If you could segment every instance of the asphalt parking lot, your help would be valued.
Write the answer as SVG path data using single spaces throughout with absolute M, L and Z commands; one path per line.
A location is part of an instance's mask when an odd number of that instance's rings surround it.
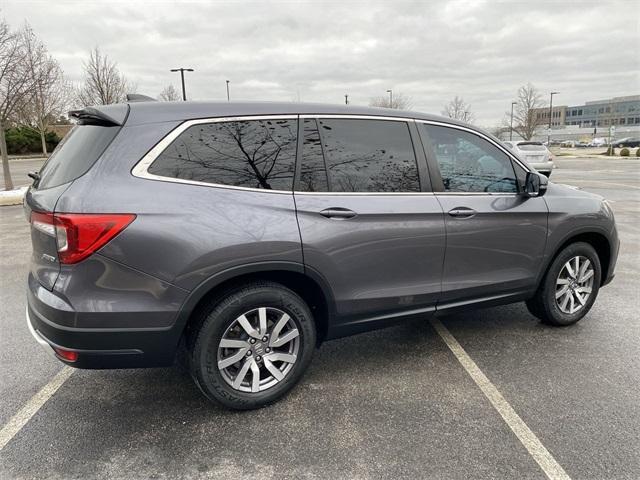
M 162 479 L 185 478 L 546 478 L 541 468 L 429 322 L 417 320 L 388 329 L 326 343 L 317 350 L 312 366 L 302 383 L 282 402 L 261 410 L 241 413 L 226 411 L 207 403 L 186 374 L 178 369 L 99 371 L 74 370 L 69 378 L 0 451 L 0 478 L 145 478 Z M 590 314 L 575 326 L 561 329 L 543 326 L 520 304 L 440 318 L 447 329 L 571 479 L 638 479 L 640 475 L 640 159 L 560 158 L 552 181 L 573 184 L 611 199 L 622 243 L 615 281 L 603 290 Z M 0 237 L 0 430 L 63 368 L 31 338 L 24 320 L 24 285 L 30 251 L 28 227 L 20 207 L 0 207 Z

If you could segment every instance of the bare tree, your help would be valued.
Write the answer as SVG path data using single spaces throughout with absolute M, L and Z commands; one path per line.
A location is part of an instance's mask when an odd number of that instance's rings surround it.
M 471 123 L 475 120 L 475 116 L 470 110 L 470 106 L 460 97 L 456 95 L 444 108 L 442 115 L 446 116 L 453 119 L 459 120 L 464 122 Z
M 502 140 L 502 136 L 510 130 L 508 124 L 506 127 L 503 122 L 503 124 L 496 125 L 489 130 L 491 134 L 492 134 L 499 139 Z
M 371 98 L 369 105 L 375 107 L 390 108 L 397 109 L 406 110 L 411 108 L 413 104 L 411 97 L 407 96 L 402 93 L 393 93 L 393 101 L 391 104 L 389 96 L 382 96 Z
M 513 130 L 526 140 L 530 140 L 534 135 L 536 130 L 542 123 L 542 119 L 538 117 L 538 109 L 544 106 L 541 94 L 538 91 L 530 82 L 528 84 L 520 87 L 517 96 L 517 104 L 515 105 L 513 117 Z M 510 113 L 506 113 L 507 118 Z
M 12 32 L 8 24 L 4 19 L 0 19 L 0 151 L 2 159 L 3 171 L 5 182 L 5 189 L 10 190 L 14 188 L 10 172 L 5 134 L 4 130 L 8 124 L 9 119 L 13 116 L 17 108 L 29 93 L 32 87 L 32 81 L 29 75 L 24 61 L 25 49 L 22 41 L 23 36 L 16 32 Z
M 64 110 L 68 103 L 70 88 L 64 79 L 63 72 L 58 62 L 49 55 L 45 46 L 35 35 L 27 24 L 21 33 L 24 50 L 24 60 L 28 75 L 31 77 L 31 90 L 17 109 L 17 116 L 19 122 L 32 128 L 40 133 L 43 154 L 47 155 L 46 134 L 50 126 Z
M 173 85 L 170 84 L 163 89 L 158 96 L 158 100 L 163 101 L 178 101 L 182 99 L 180 95 Z
M 126 100 L 126 93 L 134 93 L 136 86 L 128 82 L 124 75 L 120 73 L 116 62 L 110 60 L 108 56 L 100 51 L 99 47 L 95 47 L 91 52 L 88 62 L 84 63 L 85 76 L 84 82 L 77 91 L 77 98 L 78 102 L 81 106 L 94 105 L 104 105 L 122 102 Z

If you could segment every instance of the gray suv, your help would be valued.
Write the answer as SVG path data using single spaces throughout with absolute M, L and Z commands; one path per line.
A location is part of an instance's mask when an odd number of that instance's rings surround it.
M 25 212 L 31 224 L 33 255 L 28 281 L 27 322 L 35 338 L 62 362 L 80 368 L 166 367 L 183 358 L 200 390 L 210 399 L 237 410 L 255 408 L 278 400 L 300 380 L 319 342 L 385 326 L 404 319 L 522 301 L 536 317 L 551 325 L 573 325 L 591 309 L 600 288 L 612 280 L 619 246 L 612 210 L 603 198 L 566 186 L 549 183 L 489 134 L 465 124 L 435 116 L 393 110 L 306 104 L 256 103 L 132 102 L 71 112 L 78 123 L 45 164 L 25 197 Z

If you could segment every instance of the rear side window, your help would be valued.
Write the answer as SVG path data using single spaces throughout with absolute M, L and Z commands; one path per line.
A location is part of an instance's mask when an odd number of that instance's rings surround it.
M 408 127 L 405 122 L 377 120 L 341 119 L 320 119 L 316 122 L 319 129 L 320 146 L 313 133 L 315 126 L 311 123 L 304 128 L 310 133 L 305 133 L 305 141 L 301 171 L 301 186 L 304 191 L 311 184 L 316 192 L 322 184 L 322 165 L 319 155 L 323 152 L 327 170 L 329 190 L 333 192 L 419 192 L 420 188 L 417 164 Z M 304 181 L 313 178 L 313 182 Z
M 252 188 L 282 190 L 292 190 L 296 153 L 297 119 L 275 119 L 208 123 L 191 126 L 179 135 L 156 159 L 148 169 L 149 173 L 160 176 L 209 183 Z
M 118 133 L 120 126 L 77 125 L 70 131 L 55 149 L 40 171 L 40 179 L 34 186 L 39 189 L 45 189 L 55 187 L 70 182 L 83 175 L 90 169 Z

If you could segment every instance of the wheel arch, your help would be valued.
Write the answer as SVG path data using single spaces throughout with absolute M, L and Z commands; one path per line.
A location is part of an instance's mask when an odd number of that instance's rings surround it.
M 318 345 L 326 338 L 329 326 L 329 322 L 335 311 L 333 295 L 329 285 L 320 274 L 296 262 L 261 262 L 232 268 L 219 273 L 205 280 L 192 291 L 182 306 L 174 327 L 179 342 L 186 338 L 192 329 L 196 329 L 199 322 L 202 318 L 201 312 L 223 295 L 241 285 L 253 281 L 272 281 L 280 284 L 290 289 L 302 297 L 312 310 L 316 326 Z
M 583 231 L 575 231 L 568 234 L 562 241 L 558 242 L 558 246 L 553 253 L 553 255 L 550 255 L 544 268 L 541 273 L 537 283 L 538 287 L 546 275 L 554 260 L 566 247 L 573 243 L 582 242 L 589 244 L 594 248 L 599 258 L 601 265 L 601 282 L 605 282 L 609 275 L 609 271 L 611 264 L 612 246 L 608 237 L 604 232 L 593 230 L 585 230 Z

